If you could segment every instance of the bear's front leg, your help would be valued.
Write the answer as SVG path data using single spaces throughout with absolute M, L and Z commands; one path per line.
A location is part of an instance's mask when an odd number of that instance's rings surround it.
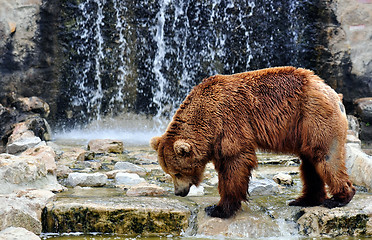
M 232 216 L 240 209 L 241 205 L 241 201 L 247 201 L 247 196 L 249 180 L 251 175 L 252 164 L 248 164 L 238 159 L 235 160 L 225 161 L 215 166 L 218 173 L 219 180 L 218 187 L 219 193 L 221 198 L 218 204 L 210 206 L 204 209 L 210 217 L 228 218 Z

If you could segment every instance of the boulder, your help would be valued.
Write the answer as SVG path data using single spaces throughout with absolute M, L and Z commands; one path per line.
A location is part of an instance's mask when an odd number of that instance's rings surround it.
M 15 102 L 16 108 L 24 112 L 32 112 L 40 114 L 41 116 L 47 118 L 50 112 L 50 110 L 49 106 L 46 102 L 39 98 L 35 96 L 31 97 L 21 97 L 17 98 Z
M 161 187 L 154 184 L 149 184 L 145 182 L 143 182 L 136 185 L 132 186 L 127 190 L 126 195 L 129 196 L 135 197 L 142 196 L 162 196 L 167 194 L 167 192 Z
M 88 150 L 89 150 L 96 153 L 123 153 L 124 149 L 124 147 L 123 142 L 119 140 L 103 139 L 93 139 L 95 140 L 90 140 L 88 144 Z
M 73 172 L 68 175 L 67 182 L 69 185 L 75 187 L 75 186 L 88 187 L 99 187 L 103 186 L 107 184 L 108 180 L 106 175 L 102 173 L 83 173 Z
M 119 185 L 132 186 L 140 183 L 145 182 L 145 179 L 141 178 L 138 174 L 132 173 L 117 173 L 115 177 L 115 181 L 117 185 Z
M 361 140 L 354 135 L 352 134 L 348 134 L 347 137 L 347 144 L 351 144 L 356 146 L 357 148 L 361 148 Z
M 46 164 L 43 158 L 39 158 L 35 156 L 16 156 L 8 154 L 0 154 L 0 194 L 5 194 L 10 193 L 16 190 L 20 190 L 33 188 L 40 189 L 45 189 L 53 191 L 62 191 L 63 187 L 58 183 L 56 177 L 53 175 L 49 174 L 47 169 Z
M 14 127 L 12 133 L 9 137 L 8 140 L 8 144 L 10 144 L 17 141 L 21 139 L 30 138 L 36 137 L 35 136 L 34 132 L 30 130 L 26 123 L 27 122 L 21 122 L 19 123 L 14 124 Z
M 43 101 L 37 97 L 25 98 L 17 98 L 14 93 L 5 98 L 8 100 L 3 100 L 4 106 L 0 104 L 0 152 L 5 152 L 4 145 L 10 145 L 8 152 L 13 153 L 19 153 L 15 151 L 21 151 L 28 146 L 21 143 L 24 147 L 19 147 L 20 142 L 26 141 L 31 142 L 33 138 L 38 137 L 43 141 L 47 141 L 51 139 L 51 128 L 45 119 L 39 115 L 46 117 L 49 112 L 49 106 Z M 37 105 L 42 102 L 46 111 L 41 111 Z M 31 99 L 28 101 L 25 99 Z M 15 146 L 16 150 L 13 149 Z
M 372 191 L 372 156 L 366 154 L 360 147 L 359 143 L 347 143 L 346 146 L 346 163 L 347 171 L 353 183 L 357 185 L 366 187 L 370 191 Z
M 13 130 L 10 136 L 9 135 L 8 143 L 12 143 L 20 140 L 21 139 L 35 137 L 39 137 L 42 141 L 47 141 L 51 140 L 51 129 L 49 125 L 46 120 L 38 116 L 30 116 L 25 120 L 21 122 L 14 124 Z
M 277 184 L 290 186 L 293 185 L 293 181 L 292 177 L 288 174 L 283 173 L 280 173 L 276 174 L 273 178 L 273 179 Z
M 38 236 L 34 233 L 22 227 L 10 227 L 0 231 L 0 239 L 7 240 L 20 240 L 24 239 L 31 240 L 40 240 L 40 237 Z

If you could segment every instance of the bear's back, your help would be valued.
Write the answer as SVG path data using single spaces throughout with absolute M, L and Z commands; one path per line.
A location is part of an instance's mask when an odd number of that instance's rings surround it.
M 249 107 L 261 107 L 262 104 L 270 103 L 270 105 L 277 107 L 279 103 L 284 101 L 289 98 L 296 99 L 300 98 L 303 91 L 303 87 L 310 81 L 316 81 L 323 82 L 320 78 L 315 75 L 312 71 L 304 69 L 292 67 L 277 67 L 275 68 L 271 68 L 234 74 L 232 75 L 216 75 L 203 80 L 204 81 L 193 89 L 192 95 L 200 96 L 205 100 L 212 96 L 214 100 L 225 103 L 230 106 L 244 102 L 245 106 L 249 105 Z

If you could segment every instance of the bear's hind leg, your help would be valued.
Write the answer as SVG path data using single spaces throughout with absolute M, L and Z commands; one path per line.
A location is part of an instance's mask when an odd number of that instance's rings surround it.
M 340 207 L 345 205 L 349 203 L 355 194 L 355 188 L 350 180 L 348 175 L 346 171 L 344 160 L 344 155 L 345 149 L 343 144 L 338 144 L 338 140 L 334 140 L 330 149 L 324 160 L 317 164 L 318 171 L 328 186 L 329 188 L 329 192 L 332 196 L 332 198 L 326 200 L 323 204 L 324 206 L 329 208 Z
M 303 187 L 302 194 L 298 199 L 294 200 L 289 203 L 290 206 L 318 206 L 322 204 L 326 198 L 325 184 L 321 177 L 316 170 L 315 166 L 310 160 L 310 158 L 301 155 L 301 160 L 302 160 L 300 168 L 302 183 L 303 181 Z

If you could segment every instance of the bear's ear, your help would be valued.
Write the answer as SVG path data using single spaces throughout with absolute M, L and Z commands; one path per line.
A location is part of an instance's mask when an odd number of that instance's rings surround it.
M 181 156 L 185 154 L 190 152 L 191 150 L 191 146 L 186 140 L 180 139 L 176 141 L 175 141 L 173 146 L 174 148 L 174 150 L 177 155 L 181 155 Z
M 153 137 L 150 141 L 150 145 L 153 149 L 157 151 L 158 149 L 161 137 L 156 136 L 158 137 Z

